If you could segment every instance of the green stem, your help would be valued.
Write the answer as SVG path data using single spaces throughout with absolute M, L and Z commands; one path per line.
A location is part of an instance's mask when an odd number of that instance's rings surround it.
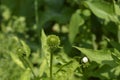
M 50 80 L 52 80 L 52 70 L 53 58 L 53 52 L 51 50 L 50 57 Z
M 38 37 L 41 37 L 41 28 L 39 24 L 39 20 L 38 7 L 38 0 L 35 0 L 34 3 L 35 14 L 35 18 L 36 26 L 36 28 L 37 26 L 36 31 L 38 35 Z M 41 43 L 41 39 L 38 38 L 38 41 Z M 41 46 L 41 44 L 39 45 Z
M 61 69 L 68 65 L 72 63 L 74 61 L 71 61 L 63 65 L 57 70 L 55 74 L 56 74 L 60 71 L 63 70 Z
M 118 25 L 118 41 L 120 44 L 120 25 Z
M 39 23 L 38 10 L 38 0 L 35 0 L 34 4 L 35 8 L 35 17 L 36 25 L 38 28 Z
M 28 59 L 23 57 L 23 58 L 25 62 L 32 72 L 33 76 L 36 78 L 37 77 L 34 72 L 32 68 L 31 64 L 28 60 Z

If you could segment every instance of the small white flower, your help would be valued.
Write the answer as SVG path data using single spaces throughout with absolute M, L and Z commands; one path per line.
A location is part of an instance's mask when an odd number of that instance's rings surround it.
M 82 62 L 87 63 L 88 62 L 88 58 L 87 57 L 83 57 L 82 60 Z

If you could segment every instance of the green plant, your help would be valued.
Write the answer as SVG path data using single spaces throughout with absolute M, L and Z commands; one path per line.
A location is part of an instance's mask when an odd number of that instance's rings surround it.
M 0 5 L 0 13 L 1 11 L 0 20 L 0 80 L 58 80 L 120 80 L 120 0 L 15 0 L 1 0 Z
M 52 74 L 52 69 L 53 57 L 54 51 L 58 48 L 60 44 L 60 40 L 58 36 L 54 35 L 49 35 L 47 39 L 47 44 L 49 48 L 50 52 L 50 80 L 54 80 L 52 78 L 53 72 Z

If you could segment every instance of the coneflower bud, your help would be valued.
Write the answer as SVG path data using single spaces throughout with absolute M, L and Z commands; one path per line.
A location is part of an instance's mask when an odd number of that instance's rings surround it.
M 49 35 L 47 38 L 47 44 L 50 48 L 54 49 L 52 48 L 58 48 L 60 44 L 60 40 L 58 36 L 54 35 Z

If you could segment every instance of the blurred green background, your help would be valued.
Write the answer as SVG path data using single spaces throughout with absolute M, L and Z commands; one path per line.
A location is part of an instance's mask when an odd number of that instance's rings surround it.
M 15 37 L 22 40 L 30 47 L 31 51 L 31 53 L 29 59 L 32 63 L 34 68 L 35 73 L 38 74 L 38 68 L 42 61 L 40 57 L 41 56 L 42 44 L 44 44 L 41 39 L 42 39 L 42 31 L 43 29 L 46 35 L 54 34 L 59 36 L 61 41 L 61 45 L 59 45 L 63 47 L 64 54 L 72 58 L 77 56 L 77 57 L 81 56 L 80 52 L 77 50 L 72 48 L 72 46 L 76 46 L 96 50 L 101 50 L 114 48 L 120 51 L 120 0 L 0 0 L 0 80 L 20 80 L 24 79 L 20 75 L 24 74 L 24 70 L 19 67 L 12 59 L 10 55 L 10 54 L 14 53 L 18 53 L 16 49 L 22 46 L 17 42 L 17 41 Z M 106 74 L 103 74 L 103 76 L 93 75 L 91 75 L 91 73 L 86 74 L 85 79 L 88 80 L 118 80 L 120 76 L 120 68 L 117 67 L 118 73 L 117 72 L 112 76 L 110 75 L 106 77 Z M 85 70 L 88 71 L 94 70 L 95 66 L 92 66 L 92 69 Z M 76 80 L 80 80 L 80 77 L 79 79 L 75 78 Z M 48 79 L 44 79 L 42 80 L 46 80 Z

